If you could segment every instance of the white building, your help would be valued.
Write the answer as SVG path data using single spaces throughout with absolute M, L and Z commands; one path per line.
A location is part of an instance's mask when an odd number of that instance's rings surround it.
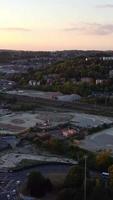
M 102 60 L 105 61 L 112 61 L 113 60 L 113 56 L 109 56 L 111 57 L 102 57 Z
M 58 102 L 59 101 L 70 102 L 79 101 L 81 98 L 81 96 L 76 94 L 73 94 L 69 95 L 62 95 L 57 97 Z
M 97 79 L 96 81 L 96 85 L 101 84 L 105 83 L 104 82 L 104 80 L 102 79 Z
M 110 70 L 109 73 L 109 78 L 113 78 L 113 70 Z
M 38 86 L 40 85 L 40 81 L 34 80 L 30 80 L 29 83 L 30 86 L 35 86 L 33 87 Z

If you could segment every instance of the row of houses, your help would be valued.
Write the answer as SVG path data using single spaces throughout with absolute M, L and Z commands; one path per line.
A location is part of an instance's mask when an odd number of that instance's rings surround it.
M 57 77 L 59 78 L 53 76 L 49 77 L 51 76 L 44 76 L 42 80 L 39 81 L 35 80 L 29 80 L 29 84 L 28 82 L 29 86 L 39 86 L 45 84 L 50 86 L 56 82 L 57 81 L 61 84 L 65 83 L 65 78 L 61 78 Z
M 28 85 L 32 87 L 34 87 L 42 85 L 48 85 L 50 86 L 56 82 L 58 82 L 60 84 L 64 84 L 66 82 L 66 78 L 65 77 L 61 77 L 61 75 L 57 74 L 47 74 L 49 75 L 44 75 L 42 79 L 41 80 L 37 80 L 33 79 L 34 80 L 29 80 Z M 91 77 L 87 77 L 89 76 L 82 77 L 78 79 L 77 77 L 75 78 L 71 78 L 68 80 L 74 84 L 78 84 L 83 83 L 98 85 L 99 84 L 108 83 L 110 78 L 111 80 L 113 77 L 113 70 L 110 70 L 108 75 L 108 79 L 107 77 L 106 79 L 102 77 L 100 78 L 96 78 L 98 79 Z
M 85 83 L 94 85 L 97 84 L 95 85 L 102 84 L 109 83 L 109 81 L 111 80 L 102 78 L 98 79 L 95 79 L 91 77 L 84 77 L 82 78 L 81 79 L 81 83 Z
M 113 56 L 105 56 L 100 58 L 103 60 L 104 61 L 113 61 Z
M 109 79 L 102 79 L 104 78 L 99 79 L 95 79 L 91 77 L 84 77 L 79 80 L 79 81 L 73 78 L 74 79 L 70 79 L 70 83 L 71 82 L 74 84 L 86 83 L 89 84 L 97 84 L 95 85 L 107 83 L 109 82 Z M 40 86 L 43 85 L 43 82 L 42 81 L 33 80 L 29 80 L 28 85 L 32 87 Z M 45 81 L 44 83 L 47 85 L 52 86 L 50 85 L 54 84 L 55 80 L 53 79 L 47 79 L 46 83 Z M 61 84 L 64 84 L 65 83 L 65 79 L 63 77 L 60 81 Z M 113 76 L 113 70 L 110 75 L 111 79 Z

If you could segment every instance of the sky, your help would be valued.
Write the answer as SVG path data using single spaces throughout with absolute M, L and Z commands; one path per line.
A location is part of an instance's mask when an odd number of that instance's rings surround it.
M 88 50 L 92 49 L 103 50 L 113 50 L 113 0 L 0 0 L 0 49 L 35 50 L 56 50 L 79 49 Z

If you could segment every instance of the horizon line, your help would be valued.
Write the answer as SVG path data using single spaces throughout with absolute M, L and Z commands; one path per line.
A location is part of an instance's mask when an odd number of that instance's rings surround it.
M 112 53 L 113 49 L 65 49 L 59 50 L 61 49 L 57 50 L 59 49 L 53 50 L 33 50 L 19 49 L 9 49 L 7 48 L 3 49 L 5 48 L 0 48 L 0 51 L 21 51 L 34 52 L 55 52 L 68 51 L 102 51 L 100 52 L 111 51 Z

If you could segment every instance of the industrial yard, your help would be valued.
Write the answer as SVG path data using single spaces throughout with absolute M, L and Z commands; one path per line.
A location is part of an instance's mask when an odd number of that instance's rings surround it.
M 77 127 L 84 128 L 91 128 L 100 126 L 104 124 L 111 124 L 113 123 L 113 119 L 108 117 L 99 116 L 86 114 L 82 113 L 67 111 L 69 112 L 60 112 L 60 113 L 56 111 L 38 111 L 38 110 L 34 112 L 33 111 L 29 112 L 10 112 L 8 111 L 6 112 L 2 110 L 1 112 L 0 121 L 0 133 L 3 134 L 18 134 L 24 132 L 30 128 L 35 126 L 37 124 L 41 127 L 43 128 L 47 126 L 50 128 L 53 128 L 63 124 L 70 123 Z M 48 124 L 45 123 L 48 122 Z

